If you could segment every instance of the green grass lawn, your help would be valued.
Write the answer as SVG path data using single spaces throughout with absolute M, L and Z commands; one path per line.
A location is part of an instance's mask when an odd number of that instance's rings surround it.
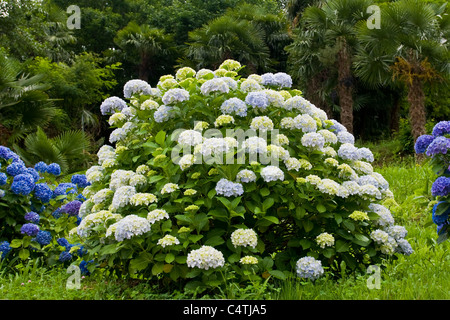
M 450 242 L 436 243 L 436 226 L 432 224 L 429 203 L 431 183 L 435 177 L 429 167 L 416 165 L 413 161 L 404 161 L 402 163 L 376 168 L 389 182 L 398 205 L 391 208 L 397 224 L 405 226 L 408 231 L 407 237 L 415 252 L 409 256 L 399 256 L 398 260 L 386 264 L 381 270 L 379 288 L 369 289 L 368 284 L 372 283 L 372 274 L 365 274 L 349 276 L 336 280 L 321 278 L 314 283 L 301 281 L 297 279 L 258 287 L 237 288 L 231 285 L 223 289 L 216 295 L 202 297 L 217 299 L 277 299 L 288 300 L 305 299 L 309 300 L 322 299 L 332 300 L 351 299 L 363 300 L 370 299 L 393 300 L 402 299 L 415 300 L 419 299 L 430 300 L 450 299 L 450 255 L 448 254 Z M 133 281 L 120 281 L 97 274 L 80 279 L 80 289 L 66 289 L 66 282 L 71 275 L 62 269 L 48 270 L 30 264 L 23 267 L 21 271 L 14 274 L 4 272 L 0 274 L 0 298 L 5 299 L 71 299 L 91 300 L 108 299 L 188 299 L 197 297 L 180 292 L 159 293 L 156 286 L 152 283 Z

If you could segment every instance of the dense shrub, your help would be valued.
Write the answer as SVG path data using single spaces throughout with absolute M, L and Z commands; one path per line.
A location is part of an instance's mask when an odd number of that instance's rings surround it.
M 77 226 L 81 219 L 78 215 L 78 210 L 85 199 L 80 193 L 89 183 L 84 175 L 72 175 L 71 182 L 58 183 L 57 179 L 61 174 L 60 166 L 55 163 L 47 164 L 41 161 L 33 167 L 27 167 L 17 154 L 6 147 L 0 145 L 0 260 L 7 261 L 13 264 L 17 261 L 22 261 L 30 259 L 41 258 L 47 266 L 52 266 L 60 262 L 75 261 L 77 256 L 81 256 L 84 252 L 81 245 L 72 245 L 64 238 L 68 236 L 69 231 Z
M 438 242 L 446 241 L 450 233 L 449 223 L 450 207 L 450 121 L 439 121 L 434 127 L 431 135 L 423 135 L 418 138 L 415 144 L 415 150 L 417 154 L 423 154 L 430 159 L 433 170 L 438 176 L 433 183 L 431 189 L 432 196 L 436 198 L 434 201 L 435 203 L 432 208 L 432 220 L 437 226 Z
M 228 59 L 216 70 L 180 68 L 175 75 L 163 76 L 155 89 L 142 80 L 131 80 L 124 86 L 124 98 L 110 97 L 99 107 L 114 129 L 109 138 L 111 145 L 104 145 L 98 152 L 99 164 L 87 169 L 86 176 L 91 184 L 82 192 L 87 199 L 80 207 L 81 222 L 73 236 L 88 249 L 89 259 L 95 259 L 99 265 L 124 276 L 158 279 L 166 283 L 187 283 L 188 288 L 216 286 L 226 281 L 261 281 L 271 276 L 282 279 L 292 274 L 305 279 L 318 279 L 326 269 L 332 272 L 346 264 L 346 270 L 366 270 L 367 266 L 399 254 L 410 254 L 412 249 L 405 237 L 407 233 L 404 227 L 396 225 L 390 211 L 380 203 L 393 196 L 385 179 L 372 169 L 373 156 L 369 149 L 354 147 L 354 137 L 337 121 L 328 119 L 325 113 L 303 98 L 300 91 L 291 88 L 291 78 L 285 73 L 252 75 L 245 79 L 239 77 L 240 63 Z

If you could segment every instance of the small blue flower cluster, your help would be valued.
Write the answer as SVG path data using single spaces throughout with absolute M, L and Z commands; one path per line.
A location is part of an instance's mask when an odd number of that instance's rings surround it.
M 0 254 L 1 252 L 0 258 L 5 258 L 8 253 L 9 253 L 11 249 L 10 244 L 8 241 L 4 241 L 0 243 Z
M 431 157 L 433 168 L 437 168 L 435 172 L 439 175 L 433 183 L 431 187 L 432 196 L 439 197 L 439 202 L 433 206 L 432 213 L 432 220 L 437 226 L 437 233 L 441 234 L 445 232 L 450 233 L 449 220 L 450 208 L 438 212 L 438 207 L 447 205 L 450 201 L 449 197 L 450 193 L 450 121 L 439 121 L 434 127 L 432 131 L 432 135 L 423 135 L 417 138 L 415 145 L 415 152 L 418 154 L 424 154 L 429 157 Z
M 272 73 L 266 73 L 261 76 L 263 85 L 271 85 L 283 88 L 289 88 L 292 86 L 293 82 L 291 76 L 287 74 L 282 72 L 279 72 L 274 74 Z
M 239 183 L 235 183 L 224 178 L 220 179 L 222 180 L 219 180 L 215 188 L 216 191 L 218 195 L 223 195 L 227 197 L 238 196 L 242 195 L 244 191 L 243 188 L 242 184 Z

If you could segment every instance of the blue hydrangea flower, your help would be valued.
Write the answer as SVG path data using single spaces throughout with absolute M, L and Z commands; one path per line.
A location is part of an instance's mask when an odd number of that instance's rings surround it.
M 66 204 L 61 208 L 62 212 L 66 213 L 70 216 L 74 216 L 78 215 L 79 210 L 82 204 L 82 202 L 77 200 L 75 200 Z
M 39 199 L 42 203 L 48 203 L 52 197 L 53 196 L 53 192 L 50 188 L 46 183 L 39 183 L 41 184 L 36 184 L 34 190 L 34 194 L 38 200 Z
M 72 176 L 71 181 L 72 183 L 77 185 L 78 188 L 84 188 L 90 185 L 91 184 L 87 179 L 86 175 L 84 174 L 76 174 Z
M 248 93 L 246 97 L 245 102 L 251 106 L 263 109 L 263 110 L 267 108 L 269 104 L 269 100 L 267 96 L 264 92 L 258 91 L 254 92 L 252 92 Z
M 296 270 L 298 277 L 305 279 L 315 280 L 319 278 L 324 272 L 324 270 L 321 264 L 321 261 L 315 259 L 315 258 L 308 256 L 307 256 L 298 260 L 296 264 Z
M 247 116 L 247 107 L 245 103 L 245 102 L 238 98 L 233 97 L 227 100 L 221 105 L 221 109 L 222 113 L 227 114 L 231 114 L 235 113 L 237 115 L 241 117 L 243 117 Z
M 0 198 L 3 198 L 5 195 L 6 194 L 4 190 L 0 189 Z
M 33 211 L 32 211 L 25 214 L 24 219 L 27 221 L 29 221 L 35 224 L 38 224 L 40 220 L 40 218 L 39 214 Z
M 261 75 L 261 83 L 264 85 L 275 85 L 276 83 L 274 78 L 274 74 L 269 72 Z
M 447 222 L 450 212 L 450 208 L 440 215 L 436 215 L 436 211 L 439 204 L 444 203 L 443 201 L 440 202 L 436 204 L 435 204 L 432 210 L 432 221 L 437 225 L 441 225 Z
M 34 189 L 35 185 L 33 176 L 27 173 L 25 174 L 20 174 L 14 177 L 13 181 L 11 185 L 11 191 L 16 194 L 25 195 L 27 195 L 31 193 Z
M 244 190 L 242 184 L 238 183 L 235 183 L 224 178 L 222 178 L 217 184 L 215 188 L 216 191 L 218 195 L 223 195 L 227 197 L 235 196 L 239 196 L 243 194 Z
M 21 161 L 19 156 L 8 148 L 3 146 L 0 146 L 0 157 L 6 160 L 7 160 L 13 159 L 13 162 L 20 161 Z
M 24 173 L 28 173 L 28 174 L 32 175 L 35 183 L 39 181 L 40 177 L 39 173 L 33 168 L 26 168 L 26 169 Z
M 426 151 L 426 155 L 429 156 L 433 157 L 438 154 L 446 154 L 448 150 L 449 148 L 450 150 L 450 139 L 442 136 L 438 136 L 440 137 L 437 137 L 431 142 Z
M 94 260 L 90 260 L 88 261 L 82 260 L 79 265 L 80 270 L 83 275 L 90 275 L 90 273 L 87 267 L 88 267 L 88 265 L 94 262 Z
M 33 236 L 33 237 L 37 235 L 40 229 L 38 228 L 40 227 L 35 224 L 31 223 L 26 223 L 28 224 L 24 224 L 21 228 L 21 233 L 29 236 Z
M 432 132 L 433 136 L 437 137 L 438 136 L 442 136 L 446 134 L 450 134 L 450 121 L 439 121 L 434 127 Z
M 283 72 L 278 72 L 273 75 L 273 79 L 275 83 L 275 85 L 280 87 L 283 88 L 289 88 L 292 86 L 293 82 L 291 76 Z
M 56 163 L 51 163 L 53 164 L 48 165 L 47 170 L 47 172 L 56 176 L 57 176 L 61 174 L 61 170 L 60 165 Z
M 6 174 L 2 172 L 0 172 L 0 186 L 2 186 L 6 184 L 7 182 L 7 178 L 8 178 Z
M 170 116 L 171 116 L 170 112 L 172 109 L 173 108 L 165 105 L 162 105 L 156 110 L 154 114 L 154 118 L 157 123 L 160 123 L 169 120 Z
M 41 161 L 37 163 L 36 163 L 34 167 L 34 169 L 38 172 L 43 173 L 47 172 L 47 168 L 48 166 L 45 162 Z
M 124 91 L 124 97 L 128 99 L 129 98 L 136 94 L 149 95 L 153 94 L 152 93 L 151 86 L 145 81 L 139 79 L 135 79 L 128 81 L 124 86 L 123 93 Z
M 72 246 L 68 241 L 68 240 L 64 238 L 61 238 L 57 239 L 58 246 L 59 245 L 65 248 L 67 250 L 65 251 L 69 251 Z
M 62 214 L 61 208 L 57 208 L 56 210 L 52 212 L 52 216 L 56 219 L 60 218 L 61 217 L 63 213 Z
M 170 89 L 166 92 L 162 98 L 162 102 L 166 105 L 172 104 L 189 100 L 190 95 L 188 91 L 184 89 L 178 88 L 173 88 L 175 89 Z
M 59 259 L 59 261 L 63 262 L 70 261 L 72 258 L 72 253 L 71 255 L 68 251 L 64 251 L 60 254 Z
M 434 181 L 432 185 L 431 190 L 433 196 L 445 196 L 449 194 L 450 192 L 450 178 L 444 176 L 440 176 Z
M 120 112 L 125 108 L 127 108 L 127 103 L 119 97 L 114 96 L 108 98 L 103 101 L 100 107 L 101 114 L 104 115 Z
M 416 142 L 414 147 L 417 154 L 421 154 L 425 152 L 426 151 L 428 147 L 434 139 L 435 137 L 431 135 L 422 135 L 417 138 Z
M 48 231 L 46 231 L 40 230 L 37 234 L 34 240 L 43 246 L 50 244 L 52 239 L 51 233 Z
M 9 253 L 11 249 L 10 245 L 8 241 L 4 241 L 0 243 L 0 248 L 1 258 L 5 258 L 8 253 Z
M 75 194 L 78 192 L 77 187 L 75 184 L 71 183 L 61 183 L 55 188 L 54 193 L 54 197 L 61 196 L 59 195 Z
M 21 162 L 14 162 L 9 165 L 8 165 L 5 172 L 11 176 L 16 176 L 25 172 L 26 168 L 26 166 Z

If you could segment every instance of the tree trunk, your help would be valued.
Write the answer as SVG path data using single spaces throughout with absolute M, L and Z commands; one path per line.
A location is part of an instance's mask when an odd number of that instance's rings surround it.
M 425 106 L 425 97 L 423 89 L 423 83 L 421 79 L 417 77 L 413 77 L 411 82 L 408 85 L 408 94 L 407 98 L 410 106 L 409 111 L 410 120 L 411 124 L 411 132 L 415 142 L 419 136 L 425 134 L 426 117 Z
M 394 91 L 393 95 L 394 103 L 393 101 L 393 106 L 391 110 L 390 119 L 390 133 L 396 133 L 400 130 L 399 129 L 400 111 L 401 101 L 400 95 Z
M 141 53 L 139 68 L 139 79 L 148 82 L 149 78 L 149 72 L 150 74 L 149 65 L 149 59 L 146 53 Z
M 322 87 L 328 76 L 327 70 L 322 70 L 322 71 L 314 75 L 308 83 L 307 87 L 306 98 L 313 104 L 317 107 L 325 111 L 329 119 L 333 118 L 332 117 L 332 112 L 331 108 L 321 96 L 320 91 Z
M 348 132 L 353 133 L 353 99 L 352 95 L 353 87 L 353 79 L 351 71 L 351 57 L 348 45 L 345 39 L 341 39 L 337 41 L 339 41 L 340 49 L 338 53 L 338 87 L 339 103 L 341 110 L 340 119 L 342 124 L 347 128 Z

